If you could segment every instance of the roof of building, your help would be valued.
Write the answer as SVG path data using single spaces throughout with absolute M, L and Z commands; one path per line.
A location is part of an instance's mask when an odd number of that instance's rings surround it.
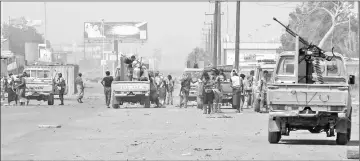
M 269 49 L 275 50 L 281 47 L 282 45 L 281 43 L 265 42 L 240 42 L 240 49 L 260 50 Z M 223 43 L 223 48 L 226 49 L 235 49 L 235 43 L 231 42 L 227 42 L 229 43 Z

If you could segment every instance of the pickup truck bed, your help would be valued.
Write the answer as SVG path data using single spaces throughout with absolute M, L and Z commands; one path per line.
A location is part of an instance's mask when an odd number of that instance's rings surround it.
M 150 92 L 150 82 L 148 81 L 113 81 L 112 84 L 112 104 L 114 108 L 117 108 L 125 102 L 138 103 L 142 104 L 140 105 L 145 105 L 146 109 L 150 107 L 150 96 L 149 98 Z
M 268 85 L 267 98 L 269 105 L 275 104 L 282 105 L 319 106 L 346 106 L 348 101 L 348 94 L 349 86 L 345 85 L 317 84 L 280 84 L 272 85 Z

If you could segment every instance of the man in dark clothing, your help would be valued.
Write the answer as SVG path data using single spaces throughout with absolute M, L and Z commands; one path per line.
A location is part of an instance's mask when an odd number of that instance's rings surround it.
M 110 108 L 111 92 L 111 86 L 113 79 L 113 78 L 114 77 L 110 76 L 110 72 L 108 71 L 106 71 L 106 78 L 105 76 L 101 82 L 102 86 L 103 84 L 105 97 L 107 107 Z

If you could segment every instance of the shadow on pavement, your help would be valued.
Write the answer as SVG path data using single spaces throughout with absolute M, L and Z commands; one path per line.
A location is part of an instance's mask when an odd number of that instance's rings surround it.
M 299 139 L 294 140 L 286 139 L 282 139 L 280 143 L 278 144 L 284 144 L 301 145 L 334 145 L 338 146 L 337 145 L 335 141 L 335 137 L 334 140 L 297 140 Z M 359 146 L 359 140 L 350 140 L 346 146 Z

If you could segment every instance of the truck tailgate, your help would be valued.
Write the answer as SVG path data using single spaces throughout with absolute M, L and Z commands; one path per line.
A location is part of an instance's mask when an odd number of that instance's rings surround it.
M 53 86 L 52 84 L 40 83 L 27 83 L 26 86 L 26 92 L 45 92 L 49 93 L 52 92 Z
M 112 90 L 116 91 L 127 92 L 145 91 L 150 91 L 150 82 L 148 81 L 115 81 L 113 82 L 112 83 Z
M 348 95 L 348 86 L 344 85 L 344 86 L 339 85 L 319 84 L 303 84 L 285 85 L 281 85 L 278 84 L 274 85 L 269 85 L 267 90 L 267 99 L 269 104 L 293 105 L 326 106 L 343 106 L 347 105 Z

